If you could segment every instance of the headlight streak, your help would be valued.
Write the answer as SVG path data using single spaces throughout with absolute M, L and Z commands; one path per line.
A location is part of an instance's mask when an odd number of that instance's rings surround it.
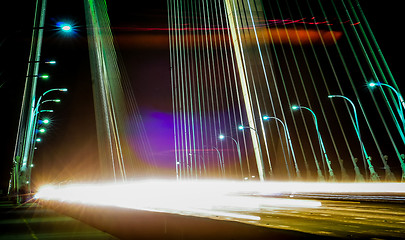
M 207 217 L 220 217 L 228 219 L 260 221 L 260 217 L 251 214 L 278 208 L 316 208 L 322 206 L 321 201 L 271 197 L 282 194 L 289 195 L 311 193 L 333 194 L 340 193 L 405 193 L 405 188 L 403 183 L 319 183 L 297 182 L 256 182 L 214 181 L 182 181 L 160 180 L 146 180 L 142 181 L 121 183 L 72 184 L 58 186 L 50 185 L 41 187 L 34 197 L 38 199 L 90 205 L 109 206 L 148 211 Z

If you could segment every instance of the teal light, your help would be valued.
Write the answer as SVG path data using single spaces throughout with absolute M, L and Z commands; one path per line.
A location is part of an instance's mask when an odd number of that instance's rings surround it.
M 37 138 L 35 141 L 37 142 L 41 142 L 43 140 L 41 138 Z
M 47 61 L 44 63 L 49 64 L 53 64 L 51 65 L 56 64 L 56 61 L 52 60 L 51 61 Z
M 269 116 L 265 115 L 261 118 L 263 118 L 263 120 L 269 120 L 271 118 Z
M 242 125 L 238 126 L 239 131 L 240 130 L 243 130 L 245 127 Z
M 296 110 L 300 109 L 300 106 L 294 105 L 290 108 L 292 108 L 292 110 Z
M 219 139 L 221 139 L 221 140 L 225 138 L 225 136 L 221 134 L 220 136 L 219 134 Z
M 50 122 L 50 120 L 49 119 L 45 119 L 41 122 L 44 124 L 49 124 Z
M 45 133 L 47 131 L 43 128 L 41 129 L 39 129 L 40 134 L 41 133 Z
M 61 26 L 61 30 L 65 32 L 70 32 L 72 29 L 71 25 L 67 24 L 62 24 Z

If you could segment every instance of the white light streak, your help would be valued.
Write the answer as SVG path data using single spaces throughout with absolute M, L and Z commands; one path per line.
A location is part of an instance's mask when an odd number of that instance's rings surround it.
M 55 186 L 57 185 L 50 185 L 41 187 L 35 197 L 44 200 L 53 200 L 62 202 L 104 206 L 111 206 L 132 209 L 180 214 L 193 216 L 214 217 L 216 216 L 224 218 L 259 221 L 261 217 L 251 214 L 267 208 L 313 208 L 322 206 L 320 201 L 279 198 L 270 197 L 269 195 L 287 190 L 289 186 L 296 186 L 297 183 L 255 182 L 213 181 L 192 181 L 146 180 L 144 181 L 122 183 L 74 184 Z
M 72 184 L 59 186 L 51 185 L 41 187 L 35 197 L 44 200 L 52 200 L 70 203 L 76 203 L 90 205 L 109 206 L 140 210 L 171 213 L 185 215 L 236 220 L 261 221 L 260 217 L 254 214 L 277 208 L 312 208 L 321 207 L 321 201 L 274 197 L 281 194 L 287 196 L 296 194 L 315 193 L 327 194 L 346 193 L 373 193 L 377 194 L 388 193 L 405 193 L 404 183 L 321 183 L 299 182 L 243 182 L 216 180 L 206 181 L 145 180 L 141 181 L 122 183 Z

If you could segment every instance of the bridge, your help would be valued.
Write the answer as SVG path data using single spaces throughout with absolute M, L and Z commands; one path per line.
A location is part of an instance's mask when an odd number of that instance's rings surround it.
M 400 237 L 403 233 L 403 182 L 405 178 L 405 131 L 404 102 L 397 82 L 365 12 L 357 0 L 321 2 L 309 0 L 304 3 L 297 1 L 236 1 L 182 1 L 170 0 L 148 17 L 142 11 L 125 16 L 109 10 L 120 7 L 103 1 L 84 1 L 84 22 L 82 26 L 57 22 L 56 26 L 65 31 L 63 38 L 79 36 L 86 51 L 88 71 L 87 80 L 91 85 L 95 124 L 91 133 L 78 138 L 95 136 L 88 150 L 84 142 L 74 159 L 55 153 L 49 154 L 36 149 L 47 143 L 47 126 L 58 113 L 50 106 L 70 97 L 71 87 L 44 84 L 42 80 L 53 77 L 41 73 L 43 66 L 55 62 L 43 59 L 43 48 L 56 42 L 46 31 L 47 0 L 37 0 L 31 44 L 8 192 L 9 196 L 15 196 L 18 203 L 31 201 L 75 217 L 83 209 L 83 221 L 113 231 L 115 236 L 125 238 L 109 228 L 113 223 L 96 219 L 106 211 L 116 220 L 122 214 L 134 221 L 133 229 L 123 231 L 130 235 L 178 238 L 180 232 L 190 238 L 216 235 L 222 238 L 249 238 L 252 231 L 258 231 L 257 237 L 277 234 L 299 238 L 300 234 L 334 238 L 355 237 Z M 40 172 L 34 167 L 46 158 L 64 162 L 63 166 L 49 173 Z M 138 223 L 137 217 L 154 220 L 165 226 L 163 232 L 133 231 L 134 229 L 153 228 L 153 222 Z M 63 154 L 64 148 L 59 146 L 57 152 Z M 188 227 L 180 226 L 176 221 L 184 222 Z M 122 209 L 130 209 L 131 214 L 124 213 Z M 86 160 L 90 156 L 98 162 Z M 218 230 L 210 231 L 216 225 Z

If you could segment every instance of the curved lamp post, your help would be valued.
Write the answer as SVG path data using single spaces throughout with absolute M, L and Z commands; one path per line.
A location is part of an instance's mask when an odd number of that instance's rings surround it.
M 273 116 L 269 116 L 265 115 L 261 118 L 263 118 L 263 120 L 268 120 L 273 119 L 281 123 L 284 129 L 284 132 L 288 147 L 289 154 L 293 157 L 294 164 L 296 172 L 296 176 L 299 178 L 301 178 L 301 176 L 297 163 L 290 136 L 288 128 L 286 123 L 285 123 L 279 118 Z M 287 167 L 288 172 L 290 175 L 288 165 Z
M 218 161 L 219 164 L 218 164 L 222 173 L 222 176 L 225 177 L 225 169 L 224 164 L 222 159 L 221 154 L 218 148 L 214 147 L 212 148 L 215 149 L 218 155 L 218 159 L 219 163 Z
M 238 157 L 240 165 L 241 175 L 242 175 L 242 179 L 244 178 L 243 173 L 242 163 L 241 154 L 240 146 L 237 140 L 230 136 L 226 136 L 222 134 L 220 134 L 218 138 L 221 140 L 225 139 L 227 137 L 232 139 L 235 144 L 237 149 Z
M 366 173 L 366 179 L 367 177 L 367 165 L 370 172 L 370 178 L 372 181 L 376 181 L 380 180 L 378 175 L 375 171 L 373 166 L 367 153 L 361 138 L 360 130 L 359 126 L 357 113 L 356 108 L 353 102 L 348 98 L 344 96 L 340 95 L 329 95 L 328 98 L 342 98 L 349 102 L 351 105 L 353 109 L 355 121 L 353 124 L 361 147 L 363 158 L 364 165 Z M 358 174 L 359 174 L 356 170 L 357 164 L 355 167 L 356 176 L 360 178 Z M 387 172 L 387 167 L 389 172 L 390 171 L 388 165 L 384 164 Z
M 393 87 L 387 84 L 379 82 L 372 82 L 367 85 L 372 88 L 379 86 L 380 87 L 384 86 L 387 87 L 394 92 L 398 99 L 398 106 L 397 110 L 403 124 L 403 128 L 405 128 L 405 115 L 404 117 L 405 102 L 403 98 L 399 92 Z
M 390 85 L 383 83 L 379 82 L 373 83 L 375 82 L 372 82 L 367 85 L 372 88 L 374 88 L 372 87 L 383 86 L 387 87 L 390 89 L 395 93 L 398 99 L 398 108 L 397 110 L 401 118 L 404 127 L 405 129 L 405 117 L 404 112 L 405 106 L 405 102 L 402 96 L 397 89 L 396 89 Z M 402 176 L 405 176 L 405 164 L 404 159 L 401 158 L 403 157 L 399 157 L 399 159 L 401 166 L 402 172 Z M 404 179 L 404 177 L 401 178 Z
M 259 135 L 256 129 L 249 126 L 240 125 L 239 124 L 238 129 L 242 131 L 245 129 L 249 129 L 255 132 L 256 137 L 258 144 L 259 147 L 258 148 L 259 150 L 260 162 L 258 162 L 258 169 L 260 181 L 264 181 L 265 177 L 265 173 L 263 161 L 263 155 L 262 153 L 260 140 Z M 270 174 L 272 174 L 272 167 L 270 163 Z
M 303 106 L 299 106 L 293 105 L 292 108 L 292 110 L 297 110 L 304 109 L 309 111 L 313 116 L 316 129 L 321 150 L 327 164 L 330 180 L 334 181 L 336 180 L 335 177 L 334 173 L 331 167 L 331 163 L 328 158 L 319 130 L 318 125 L 317 118 L 314 112 L 309 108 Z M 317 166 L 318 176 L 320 179 L 322 176 L 322 174 L 319 167 L 319 163 L 316 161 L 315 161 Z
M 51 89 L 46 91 L 39 97 L 34 109 L 33 110 L 31 117 L 29 120 L 28 128 L 26 136 L 25 147 L 23 152 L 23 156 L 21 170 L 24 171 L 28 171 L 28 173 L 26 177 L 27 181 L 25 182 L 29 183 L 31 178 L 30 173 L 30 169 L 26 166 L 30 166 L 32 163 L 32 154 L 35 142 L 34 140 L 35 138 L 35 132 L 36 124 L 38 120 L 38 117 L 39 113 L 44 112 L 53 112 L 53 110 L 39 110 L 39 108 L 43 102 L 60 102 L 60 100 L 58 99 L 49 100 L 41 101 L 44 96 L 50 92 L 57 91 L 67 92 L 67 88 L 57 88 L 55 89 Z M 27 188 L 30 188 L 29 184 Z

